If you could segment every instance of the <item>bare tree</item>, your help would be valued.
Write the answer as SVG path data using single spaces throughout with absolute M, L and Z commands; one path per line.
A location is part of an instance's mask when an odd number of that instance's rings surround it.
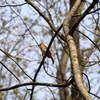
M 40 99 L 49 100 L 83 100 L 83 99 L 87 100 L 91 100 L 96 98 L 100 99 L 98 90 L 100 86 L 97 83 L 97 91 L 95 88 L 94 82 L 97 82 L 99 79 L 100 68 L 97 66 L 100 66 L 100 11 L 99 13 L 100 7 L 99 0 L 94 0 L 90 2 L 89 0 L 32 0 L 18 1 L 8 0 L 10 1 L 5 0 L 1 0 L 0 3 L 0 45 L 0 100 L 16 99 L 21 100 L 42 100 Z

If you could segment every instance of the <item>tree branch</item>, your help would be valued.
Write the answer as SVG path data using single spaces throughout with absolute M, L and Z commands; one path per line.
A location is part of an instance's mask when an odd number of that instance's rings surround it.
M 80 69 L 79 64 L 77 50 L 75 42 L 72 36 L 73 34 L 73 33 L 77 27 L 78 25 L 76 24 L 79 24 L 81 20 L 81 19 L 85 17 L 85 13 L 82 18 L 75 23 L 74 28 L 73 26 L 71 30 L 69 29 L 70 25 L 70 21 L 71 21 L 73 15 L 75 14 L 81 3 L 81 0 L 76 0 L 76 1 L 71 10 L 65 17 L 63 24 L 63 27 L 64 31 L 67 41 L 69 48 L 71 61 L 72 63 L 72 67 L 71 65 L 72 69 L 72 70 L 75 82 L 78 89 L 81 94 L 85 100 L 92 100 L 92 99 L 84 85 L 83 82 Z

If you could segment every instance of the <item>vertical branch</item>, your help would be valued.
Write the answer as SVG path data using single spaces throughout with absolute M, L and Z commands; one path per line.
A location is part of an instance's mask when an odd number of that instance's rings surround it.
M 85 100 L 92 100 L 92 99 L 87 90 L 83 83 L 83 82 L 80 69 L 79 64 L 77 50 L 76 45 L 72 36 L 68 35 L 67 37 L 67 41 L 69 48 L 70 52 L 70 56 L 72 64 L 72 70 L 75 82 L 78 89 L 81 94 Z
M 73 29 L 72 34 L 69 28 L 70 22 L 72 18 L 72 17 L 77 11 L 81 3 L 81 0 L 76 0 L 76 1 L 71 10 L 65 17 L 63 24 L 64 33 L 65 33 L 68 45 L 69 46 L 70 56 L 72 64 L 72 70 L 75 82 L 78 89 L 85 100 L 92 100 L 92 99 L 84 85 L 82 79 L 81 72 L 79 66 L 78 56 L 77 52 L 77 48 L 73 38 L 74 37 L 70 36 L 73 35 L 73 31 L 74 32 L 76 28 L 74 25 L 74 31 Z M 75 23 L 80 22 L 79 20 Z M 68 34 L 70 33 L 71 35 Z M 78 26 L 77 24 L 76 26 Z

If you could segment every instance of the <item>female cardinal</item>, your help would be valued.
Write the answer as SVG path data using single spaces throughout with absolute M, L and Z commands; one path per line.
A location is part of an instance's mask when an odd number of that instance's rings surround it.
M 44 55 L 47 49 L 47 47 L 42 41 L 38 46 L 40 49 L 42 53 L 42 55 Z M 51 59 L 54 64 L 54 60 L 50 51 L 50 49 L 47 53 L 47 57 L 50 58 L 51 58 Z

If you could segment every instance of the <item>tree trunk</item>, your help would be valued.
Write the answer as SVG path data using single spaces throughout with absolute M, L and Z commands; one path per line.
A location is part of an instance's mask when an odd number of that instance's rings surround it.
M 77 48 L 78 57 L 79 61 L 80 67 L 81 72 L 83 72 L 84 67 L 80 65 L 82 64 L 81 63 L 83 60 L 82 56 L 81 58 L 80 49 L 79 41 L 80 37 L 79 32 L 75 31 L 73 35 L 73 37 L 75 41 Z M 78 92 L 76 86 L 75 88 L 75 83 L 72 84 L 74 84 L 74 88 L 72 85 L 71 90 L 71 95 L 72 99 L 77 100 L 82 100 L 82 97 L 80 93 Z M 77 23 L 77 21 L 79 17 L 76 15 L 81 15 L 82 9 L 83 11 L 84 3 L 83 1 L 80 6 L 80 10 L 79 8 L 77 12 L 76 13 L 76 14 L 72 19 L 70 23 L 70 28 L 73 26 L 76 21 Z M 70 0 L 70 8 L 72 8 L 72 7 L 75 2 L 75 0 Z M 76 17 L 75 18 L 75 16 L 76 16 Z M 77 29 L 78 29 L 78 28 L 77 27 Z

